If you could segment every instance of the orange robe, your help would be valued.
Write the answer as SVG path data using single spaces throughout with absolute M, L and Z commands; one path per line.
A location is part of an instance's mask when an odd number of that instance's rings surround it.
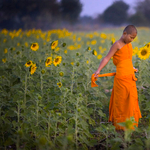
M 121 49 L 116 52 L 113 57 L 113 62 L 116 67 L 116 73 L 100 74 L 99 73 L 99 77 L 102 77 L 103 75 L 107 76 L 111 76 L 114 75 L 114 83 L 112 92 L 110 100 L 109 109 L 109 121 L 111 121 L 117 130 L 125 130 L 125 128 L 116 124 L 119 123 L 124 122 L 131 117 L 135 117 L 134 118 L 137 123 L 133 124 L 136 125 L 138 128 L 138 124 L 139 118 L 143 117 L 141 115 L 141 114 L 138 102 L 138 96 L 137 92 L 136 83 L 137 78 L 135 78 L 135 76 L 133 67 L 132 62 L 132 53 L 133 51 L 131 43 L 124 45 Z M 91 78 L 91 85 L 92 87 L 97 86 L 95 83 L 96 79 L 93 74 Z

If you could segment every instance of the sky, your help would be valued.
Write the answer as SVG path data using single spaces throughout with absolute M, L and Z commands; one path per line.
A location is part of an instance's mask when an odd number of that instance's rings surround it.
M 99 14 L 103 13 L 104 10 L 111 5 L 112 5 L 112 3 L 116 0 L 80 0 L 80 1 L 83 5 L 82 11 L 80 15 L 80 16 L 84 16 L 87 15 L 93 17 L 95 17 Z M 134 13 L 134 8 L 135 4 L 134 2 L 138 0 L 122 0 L 126 3 L 130 5 L 128 6 L 132 7 L 128 10 L 132 13 Z

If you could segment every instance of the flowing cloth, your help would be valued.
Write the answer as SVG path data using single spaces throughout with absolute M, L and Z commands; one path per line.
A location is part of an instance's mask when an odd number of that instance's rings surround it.
M 125 127 L 119 126 L 118 123 L 124 122 L 127 120 L 125 119 L 130 119 L 130 117 L 134 117 L 135 121 L 137 122 L 132 125 L 136 125 L 138 128 L 138 124 L 139 118 L 142 118 L 138 102 L 138 97 L 136 85 L 137 78 L 135 76 L 134 71 L 135 71 L 132 64 L 132 53 L 133 51 L 131 43 L 128 44 L 124 45 L 121 49 L 116 52 L 113 57 L 113 62 L 116 67 L 116 72 L 113 73 L 99 74 L 98 77 L 109 76 L 115 76 L 114 79 L 114 83 L 111 95 L 109 106 L 109 121 L 111 121 L 117 130 L 125 130 Z M 94 76 L 94 73 L 91 78 L 91 87 L 94 87 L 99 86 L 94 82 L 97 80 Z

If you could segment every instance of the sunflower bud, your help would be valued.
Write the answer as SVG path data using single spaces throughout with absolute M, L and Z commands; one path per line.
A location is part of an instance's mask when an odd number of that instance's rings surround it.
M 86 49 L 90 51 L 91 49 L 91 47 L 89 47 Z
M 41 100 L 43 98 L 40 96 L 38 96 L 38 99 Z
M 21 53 L 18 51 L 15 53 L 18 55 Z
M 60 76 L 64 76 L 64 74 L 62 71 L 60 72 L 59 73 Z
M 45 70 L 42 70 L 41 73 L 44 74 L 45 72 Z
M 61 116 L 61 113 L 57 113 L 58 116 Z
M 80 96 L 78 97 L 82 97 L 82 93 L 77 94 Z
M 66 45 L 66 43 L 64 43 L 63 42 L 62 47 L 65 47 Z
M 77 56 L 81 55 L 77 52 L 76 55 Z
M 77 61 L 76 66 L 79 66 L 81 64 L 78 62 Z
M 80 112 L 81 110 L 81 108 L 78 108 L 77 111 Z

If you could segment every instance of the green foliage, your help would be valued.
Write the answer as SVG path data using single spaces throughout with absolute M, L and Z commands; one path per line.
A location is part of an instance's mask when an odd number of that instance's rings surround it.
M 115 2 L 104 11 L 103 16 L 102 16 L 105 23 L 109 23 L 115 25 L 120 25 L 124 23 L 126 21 L 127 17 L 127 11 L 129 7 L 125 2 L 121 1 L 117 1 Z
M 82 5 L 79 0 L 70 0 L 72 1 L 68 0 L 61 0 L 60 5 L 61 3 L 61 12 L 64 19 L 68 20 L 72 23 L 74 23 L 78 19 L 82 9 Z
M 126 136 L 120 134 L 115 131 L 115 127 L 108 121 L 109 111 L 109 101 L 113 84 L 113 77 L 107 77 L 99 78 L 97 82 L 99 86 L 98 88 L 91 88 L 91 76 L 98 66 L 100 60 L 96 56 L 91 53 L 94 48 L 98 54 L 106 55 L 111 44 L 111 41 L 108 36 L 103 43 L 98 42 L 99 41 L 103 40 L 98 32 L 90 33 L 70 33 L 64 30 L 60 32 L 56 30 L 45 32 L 33 30 L 24 32 L 20 31 L 14 31 L 14 38 L 10 37 L 13 32 L 7 32 L 10 34 L 0 34 L 0 39 L 5 42 L 0 43 L 1 45 L 1 59 L 7 58 L 6 64 L 1 61 L 0 66 L 0 138 L 0 149 L 7 149 L 11 148 L 16 149 L 73 149 L 115 149 L 126 148 L 133 149 L 136 147 L 147 149 L 150 147 L 149 142 L 150 103 L 149 102 L 150 94 L 149 87 L 150 83 L 149 74 L 149 59 L 144 61 L 139 59 L 136 54 L 133 58 L 133 62 L 140 72 L 135 75 L 138 77 L 137 86 L 141 111 L 143 115 L 142 121 L 139 123 L 139 127 L 133 132 L 127 132 Z M 50 65 L 50 67 L 46 67 L 45 64 L 46 58 L 52 56 L 53 60 L 57 56 L 62 56 L 62 61 L 58 66 Z M 139 42 L 132 43 L 135 46 L 141 46 L 147 38 L 148 31 L 143 30 L 138 32 L 139 35 L 144 35 L 144 40 L 140 39 Z M 30 75 L 30 67 L 25 66 L 26 62 L 30 60 L 36 63 L 37 68 L 34 74 Z M 114 72 L 115 70 L 112 60 L 106 66 L 101 73 Z M 51 50 L 51 42 L 57 40 L 58 40 L 59 51 Z M 39 49 L 36 51 L 32 51 L 30 47 L 33 41 L 39 43 Z M 96 40 L 97 44 L 93 45 L 86 45 L 87 41 L 91 41 Z M 100 45 L 108 49 L 102 53 L 98 50 Z M 75 50 L 69 50 L 70 45 L 76 48 L 78 44 L 79 48 Z M 8 48 L 8 52 L 4 53 L 4 48 Z M 56 84 L 60 82 L 62 84 L 61 88 Z M 24 46 L 26 41 L 28 42 L 28 46 Z M 80 37 L 83 40 L 76 40 Z M 108 30 L 104 32 L 111 33 Z M 20 46 L 16 45 L 20 42 Z M 63 52 L 67 49 L 67 53 Z M 70 64 L 74 61 L 74 65 Z M 116 35 L 120 33 L 115 32 Z
M 137 26 L 148 25 L 148 21 L 144 15 L 140 12 L 136 12 L 136 13 L 129 17 L 128 20 L 129 22 Z
M 0 1 L 0 8 L 1 6 L 0 13 L 2 14 L 1 21 L 1 30 L 2 28 L 13 29 L 17 29 L 21 28 L 26 29 L 32 29 L 36 27 L 36 28 L 46 30 L 52 28 L 53 28 L 54 24 L 57 29 L 56 25 L 59 25 L 61 21 L 64 22 L 64 21 L 68 21 L 74 23 L 76 22 L 79 17 L 80 14 L 82 9 L 82 6 L 79 0 L 74 0 L 70 1 L 63 0 L 60 2 L 56 0 L 42 0 L 44 1 L 38 0 L 28 0 L 21 2 L 23 1 L 17 0 L 8 0 L 4 1 Z
M 136 10 L 136 11 L 141 13 L 141 14 L 145 16 L 143 17 L 146 17 L 148 22 L 150 22 L 150 9 L 149 4 L 150 6 L 150 0 L 142 0 L 144 1 L 140 1 L 137 3 Z

